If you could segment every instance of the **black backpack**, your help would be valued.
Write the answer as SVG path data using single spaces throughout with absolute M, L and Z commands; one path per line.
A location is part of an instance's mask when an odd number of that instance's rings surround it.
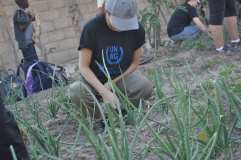
M 31 65 L 27 67 L 23 66 L 26 65 L 22 62 L 19 66 L 17 71 L 17 75 L 23 79 L 24 79 L 24 81 L 23 88 L 24 88 L 23 92 L 25 96 L 31 95 L 38 92 L 51 88 L 55 86 L 64 86 L 68 84 L 68 79 L 66 78 L 66 74 L 65 70 L 62 66 L 58 66 L 53 64 L 42 61 L 37 61 Z M 23 73 L 22 75 L 20 74 Z
M 10 70 L 0 70 L 0 94 L 3 99 L 11 98 L 15 98 L 11 100 L 17 101 L 21 100 L 21 97 L 23 97 L 22 92 L 21 85 L 22 87 L 22 81 L 16 74 L 14 70 L 8 69 Z

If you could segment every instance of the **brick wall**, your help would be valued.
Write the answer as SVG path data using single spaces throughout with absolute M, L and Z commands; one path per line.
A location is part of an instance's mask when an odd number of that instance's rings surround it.
M 38 54 L 41 58 L 53 63 L 62 64 L 75 59 L 78 58 L 78 54 L 77 49 L 81 30 L 86 21 L 92 17 L 97 14 L 96 4 L 96 0 L 30 0 L 30 7 L 37 16 L 39 20 L 35 23 L 36 33 L 35 37 L 37 50 Z M 17 63 L 21 60 L 21 55 L 14 39 L 12 25 L 12 17 L 16 8 L 14 0 L 0 0 L 0 68 L 15 68 Z M 138 0 L 141 9 L 145 6 L 145 0 Z

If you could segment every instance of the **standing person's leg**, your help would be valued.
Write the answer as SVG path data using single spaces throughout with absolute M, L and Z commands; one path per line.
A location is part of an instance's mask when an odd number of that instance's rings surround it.
M 21 49 L 23 54 L 24 60 L 31 62 L 34 61 L 38 60 L 38 58 L 36 50 L 34 44 L 29 44 L 27 48 L 25 48 Z
M 215 46 L 217 50 L 219 49 L 223 49 L 224 45 L 223 27 L 222 26 L 224 17 L 225 9 L 225 0 L 209 0 L 208 3 L 209 3 L 210 17 L 210 28 L 211 32 L 214 42 Z
M 117 85 L 121 91 L 127 95 L 131 103 L 132 102 L 137 108 L 139 105 L 141 100 L 146 100 L 151 97 L 153 90 L 153 86 L 150 80 L 147 79 L 147 78 L 137 71 L 133 73 L 124 78 L 124 79 L 117 82 Z
M 21 50 L 23 54 L 23 69 L 25 73 L 25 77 L 26 76 L 28 69 L 31 65 L 37 61 L 38 61 L 38 58 L 36 50 L 34 44 L 29 44 L 27 48 L 21 49 Z
M 225 5 L 226 5 L 225 8 L 225 16 L 224 20 L 225 28 L 227 29 L 231 42 L 237 43 L 241 41 L 240 40 L 238 33 L 237 20 L 237 15 L 235 5 L 235 1 L 233 0 L 226 0 Z
M 7 110 L 6 109 L 3 104 L 1 97 L 0 99 L 0 126 L 1 130 L 0 133 L 0 151 L 1 159 L 8 160 L 12 159 L 11 151 L 10 150 L 10 146 L 12 145 L 16 154 L 18 160 L 30 160 L 28 153 L 20 133 L 19 129 L 12 113 Z

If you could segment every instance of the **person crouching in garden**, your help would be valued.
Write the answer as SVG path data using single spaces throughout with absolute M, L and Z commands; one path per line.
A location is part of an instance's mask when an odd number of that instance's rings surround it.
M 174 41 L 177 41 L 189 39 L 195 39 L 201 32 L 202 31 L 206 33 L 210 36 L 207 26 L 201 21 L 199 17 L 197 12 L 197 8 L 200 2 L 199 0 L 187 0 L 181 5 L 177 6 L 169 21 L 167 29 L 168 36 Z
M 87 91 L 89 90 L 94 94 L 95 98 L 109 104 L 113 107 L 119 106 L 120 102 L 118 97 L 111 89 L 108 84 L 107 72 L 112 80 L 122 92 L 126 93 L 130 101 L 137 107 L 138 107 L 141 100 L 146 100 L 152 95 L 153 87 L 152 83 L 147 78 L 137 71 L 143 52 L 143 46 L 145 42 L 145 32 L 143 27 L 138 23 L 137 16 L 137 4 L 135 0 L 105 0 L 105 9 L 104 13 L 94 18 L 87 23 L 84 28 L 80 39 L 79 52 L 79 67 L 82 80 L 74 83 L 70 87 L 69 93 L 72 102 L 78 106 L 83 106 L 87 109 L 89 113 L 93 114 L 97 120 L 101 120 L 101 115 L 99 114 L 99 110 L 95 103 L 93 96 Z M 85 88 L 86 85 L 88 89 Z

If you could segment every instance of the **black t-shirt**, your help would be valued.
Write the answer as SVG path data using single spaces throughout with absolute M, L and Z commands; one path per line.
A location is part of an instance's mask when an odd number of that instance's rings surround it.
M 183 31 L 186 26 L 190 25 L 193 19 L 193 18 L 198 17 L 197 11 L 196 8 L 186 3 L 185 4 L 178 6 L 175 10 L 171 17 L 170 21 L 169 21 L 167 29 L 168 35 L 170 37 L 179 33 Z
M 112 79 L 117 77 L 126 71 L 131 64 L 133 59 L 134 52 L 142 46 L 145 42 L 145 33 L 144 29 L 140 24 L 140 29 L 136 30 L 121 32 L 117 32 L 110 29 L 107 24 L 104 15 L 99 15 L 87 23 L 84 28 L 80 39 L 80 43 L 79 50 L 86 48 L 91 49 L 93 53 L 91 61 L 90 68 L 101 82 L 104 83 L 107 81 L 106 74 L 106 67 Z M 104 59 L 104 64 L 103 62 Z

